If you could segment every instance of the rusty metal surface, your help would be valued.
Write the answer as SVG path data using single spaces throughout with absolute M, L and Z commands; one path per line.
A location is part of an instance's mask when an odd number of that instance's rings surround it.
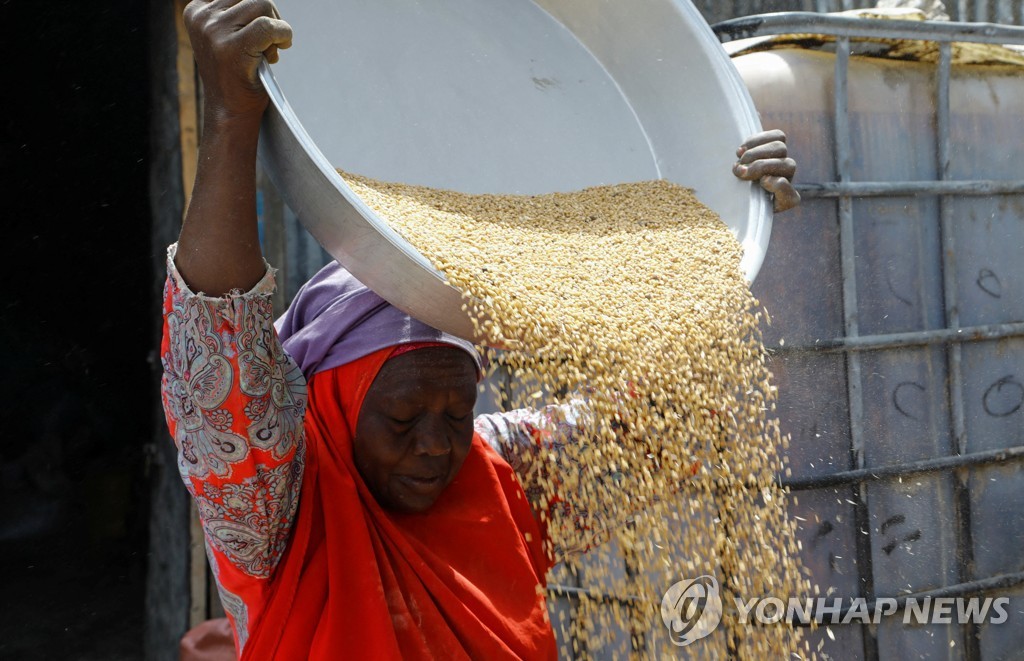
M 1021 515 L 1024 379 L 1024 299 L 1008 294 L 1024 285 L 1018 250 L 1024 243 L 1019 116 L 1024 110 L 1024 77 L 1004 67 L 953 67 L 951 40 L 1021 38 L 1020 29 L 928 23 L 902 35 L 940 40 L 940 65 L 848 57 L 851 40 L 841 22 L 850 23 L 858 35 L 871 26 L 891 30 L 892 22 L 821 21 L 806 15 L 770 17 L 771 32 L 800 31 L 816 22 L 837 36 L 838 55 L 810 50 L 771 51 L 744 56 L 736 60 L 767 125 L 786 129 L 807 193 L 822 195 L 776 226 L 771 250 L 755 290 L 774 318 L 768 340 L 777 348 L 772 364 L 780 394 L 780 419 L 791 436 L 791 486 L 801 490 L 796 514 L 811 523 L 803 524 L 805 559 L 818 585 L 835 587 L 839 594 L 871 598 L 904 594 L 995 595 L 1011 597 L 1011 609 L 1019 610 L 1024 564 L 1024 519 Z M 833 627 L 836 644 L 824 639 L 827 653 L 842 659 L 906 658 L 1000 659 L 1024 645 L 1020 622 L 1008 626 L 939 624 L 914 629 L 891 617 L 875 627 Z M 756 16 L 738 23 L 753 26 Z

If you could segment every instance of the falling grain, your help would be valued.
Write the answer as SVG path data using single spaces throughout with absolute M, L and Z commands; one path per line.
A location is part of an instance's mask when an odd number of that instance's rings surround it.
M 569 502 L 570 508 L 551 506 L 546 513 L 553 550 L 593 546 L 576 568 L 592 592 L 579 598 L 576 617 L 554 623 L 577 656 L 602 653 L 656 658 L 673 652 L 660 617 L 661 595 L 677 580 L 713 573 L 722 584 L 726 606 L 723 628 L 701 643 L 700 657 L 778 658 L 810 655 L 799 631 L 786 626 L 741 626 L 730 607 L 732 597 L 799 596 L 810 590 L 799 564 L 793 523 L 786 517 L 784 496 L 773 477 L 785 470 L 777 450 L 784 444 L 776 420 L 767 414 L 775 405 L 759 329 L 760 309 L 739 269 L 742 249 L 728 228 L 688 190 L 662 180 L 535 196 L 473 195 L 376 181 L 342 173 L 355 192 L 463 291 L 482 343 L 515 347 L 491 354 L 491 366 L 512 373 L 516 387 L 506 395 L 511 407 L 536 406 L 538 401 L 563 401 L 584 393 L 592 415 L 586 432 L 551 457 L 544 502 Z M 616 631 L 626 631 L 624 650 L 613 639 Z M 603 594 L 622 599 L 610 606 Z

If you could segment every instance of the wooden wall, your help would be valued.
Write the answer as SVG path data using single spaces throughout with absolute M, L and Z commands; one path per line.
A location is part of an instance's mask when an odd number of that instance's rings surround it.
M 151 63 L 151 117 L 150 192 L 152 228 L 151 240 L 152 272 L 150 316 L 152 320 L 153 351 L 151 355 L 153 407 L 149 412 L 153 421 L 150 467 L 151 491 L 150 539 L 147 575 L 146 619 L 144 637 L 146 659 L 154 661 L 176 661 L 178 657 L 177 643 L 187 626 L 189 605 L 189 514 L 191 505 L 177 471 L 175 454 L 163 418 L 158 392 L 161 371 L 159 361 L 160 304 L 165 272 L 164 259 L 167 245 L 176 240 L 184 208 L 178 66 L 178 42 L 175 19 L 180 6 L 172 0 L 151 0 L 150 51 Z
M 153 342 L 153 425 L 150 464 L 151 488 L 150 550 L 147 583 L 145 646 L 146 659 L 157 661 L 178 660 L 178 641 L 188 628 L 223 613 L 210 580 L 199 518 L 178 474 L 174 447 L 166 428 L 158 394 L 161 371 L 159 356 L 161 325 L 160 309 L 165 273 L 166 246 L 176 240 L 195 177 L 200 129 L 199 92 L 192 53 L 181 17 L 187 0 L 151 0 L 151 90 L 152 128 L 150 194 L 152 213 L 152 257 L 151 310 Z

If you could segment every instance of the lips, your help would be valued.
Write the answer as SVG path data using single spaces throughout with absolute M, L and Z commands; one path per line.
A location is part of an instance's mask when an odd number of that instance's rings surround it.
M 444 474 L 436 474 L 431 476 L 403 475 L 396 476 L 396 479 L 411 491 L 422 495 L 426 495 L 434 493 L 442 487 L 444 483 Z

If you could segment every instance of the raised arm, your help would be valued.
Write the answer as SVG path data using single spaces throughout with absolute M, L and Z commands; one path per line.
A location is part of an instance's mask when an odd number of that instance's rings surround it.
M 257 67 L 264 56 L 271 62 L 277 61 L 278 49 L 290 47 L 292 35 L 290 26 L 282 20 L 271 0 L 194 0 L 185 8 L 185 22 L 195 55 L 204 95 L 203 130 L 195 185 L 179 239 L 176 262 L 180 274 L 192 290 L 217 297 L 235 289 L 248 290 L 260 281 L 266 271 L 257 232 L 255 170 L 260 122 L 269 100 L 257 78 Z
M 186 19 L 205 89 L 204 131 L 195 190 L 178 244 L 169 248 L 161 351 L 163 408 L 177 451 L 178 471 L 196 503 L 206 536 L 208 554 L 225 609 L 234 624 L 239 652 L 243 649 L 256 612 L 249 608 L 262 603 L 271 586 L 269 580 L 284 552 L 297 509 L 305 455 L 304 426 L 306 383 L 295 362 L 284 352 L 273 328 L 274 271 L 268 270 L 259 249 L 255 209 L 255 164 L 259 122 L 268 101 L 256 84 L 255 73 L 260 56 L 276 59 L 276 48 L 290 43 L 290 29 L 277 18 L 271 2 L 258 0 L 193 0 L 186 9 Z

